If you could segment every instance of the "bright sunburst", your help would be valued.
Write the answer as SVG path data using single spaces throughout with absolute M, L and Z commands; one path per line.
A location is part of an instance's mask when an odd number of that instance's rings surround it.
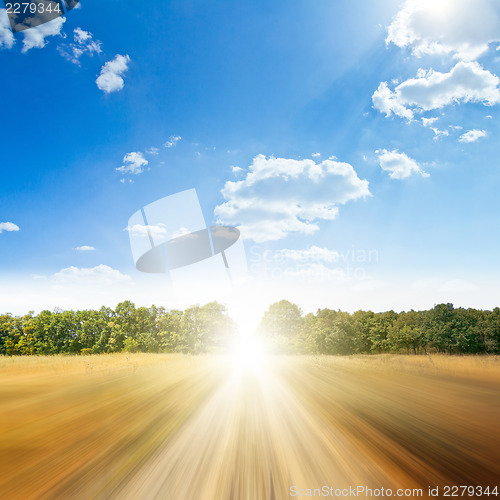
M 253 334 L 240 335 L 242 336 L 235 343 L 231 352 L 232 362 L 233 363 L 235 372 L 241 374 L 248 373 L 261 374 L 265 370 L 265 366 L 267 359 L 267 350 L 265 344 Z

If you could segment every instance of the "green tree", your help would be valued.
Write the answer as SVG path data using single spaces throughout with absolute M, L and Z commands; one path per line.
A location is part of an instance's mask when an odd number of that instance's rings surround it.
M 182 316 L 180 323 L 180 334 L 176 349 L 181 352 L 198 354 L 200 353 L 221 351 L 228 348 L 231 340 L 236 332 L 236 327 L 233 321 L 228 317 L 226 307 L 216 302 L 212 302 L 201 307 L 198 304 L 187 309 Z
M 123 351 L 126 352 L 135 353 L 139 351 L 139 345 L 137 341 L 131 337 L 125 338 Z
M 318 310 L 316 317 L 316 321 L 313 328 L 312 338 L 316 348 L 314 352 L 324 354 L 336 354 L 345 355 L 357 353 L 362 349 L 362 344 L 359 324 L 356 321 L 350 314 L 344 312 L 327 309 Z
M 389 328 L 387 340 L 389 348 L 397 351 L 404 349 L 408 354 L 411 350 L 415 354 L 420 353 L 423 335 L 423 319 L 421 315 L 413 310 L 400 313 L 397 318 Z
M 156 319 L 156 327 L 158 330 L 158 337 L 161 352 L 173 352 L 180 351 L 181 339 L 181 323 L 183 315 L 183 312 L 178 310 L 173 310 L 169 312 L 160 311 Z
M 300 307 L 286 300 L 282 300 L 271 305 L 264 315 L 258 327 L 257 331 L 260 336 L 267 341 L 271 349 L 277 352 L 293 353 L 297 351 L 297 347 L 300 343 L 300 339 L 303 325 L 303 319 Z

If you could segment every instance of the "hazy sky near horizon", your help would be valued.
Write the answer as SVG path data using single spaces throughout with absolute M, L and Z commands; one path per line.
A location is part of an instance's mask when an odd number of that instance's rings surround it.
M 152 2 L 139 7 L 137 2 L 83 0 L 79 8 L 52 22 L 13 36 L 4 10 L 0 9 L 0 55 L 2 100 L 0 210 L 0 311 L 20 314 L 30 310 L 111 306 L 127 297 L 140 305 L 187 306 L 186 302 L 173 295 L 162 276 L 141 275 L 134 267 L 127 229 L 128 219 L 136 210 L 160 198 L 195 187 L 207 224 L 238 225 L 244 238 L 250 272 L 249 280 L 227 296 L 215 296 L 208 287 L 193 291 L 192 303 L 218 298 L 240 317 L 259 315 L 272 302 L 286 297 L 309 311 L 321 307 L 376 310 L 426 308 L 440 302 L 484 308 L 499 306 L 500 235 L 499 208 L 500 3 L 495 0 L 317 0 L 237 1 L 179 0 Z

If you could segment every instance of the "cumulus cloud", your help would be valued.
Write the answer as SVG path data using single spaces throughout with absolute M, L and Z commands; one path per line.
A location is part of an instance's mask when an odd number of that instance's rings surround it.
M 339 261 L 339 252 L 337 251 L 326 248 L 322 248 L 317 246 L 313 246 L 307 249 L 283 249 L 279 250 L 274 253 L 274 259 L 281 262 L 285 261 L 304 262 L 308 262 L 312 261 L 319 262 L 326 262 L 330 263 Z
M 10 27 L 10 23 L 5 9 L 0 9 L 0 48 L 5 48 L 9 49 L 13 47 L 15 41 L 13 33 Z
M 5 231 L 6 232 L 15 232 L 20 230 L 20 228 L 15 224 L 11 222 L 1 222 L 0 225 L 0 234 Z
M 46 37 L 61 35 L 61 30 L 66 19 L 63 17 L 58 17 L 44 24 L 23 31 L 23 35 L 24 35 L 22 52 L 24 53 L 33 48 L 43 48 L 46 44 Z
M 127 55 L 121 55 L 117 54 L 114 59 L 105 63 L 101 70 L 100 74 L 96 80 L 97 87 L 107 93 L 115 92 L 122 90 L 124 86 L 124 81 L 123 76 L 128 69 L 128 65 L 130 61 L 130 57 Z
M 388 29 L 387 43 L 392 43 L 401 48 L 408 47 L 415 56 L 449 54 L 463 60 L 474 60 L 486 52 L 490 43 L 500 42 L 500 3 L 496 0 L 407 0 L 401 9 L 394 17 Z
M 164 147 L 167 148 L 171 148 L 176 146 L 178 142 L 182 139 L 181 136 L 170 136 L 168 140 L 164 143 Z
M 132 226 L 127 226 L 126 231 L 135 236 L 150 236 L 155 239 L 158 238 L 163 238 L 167 236 L 167 230 L 165 224 L 160 223 L 155 225 L 148 225 L 136 224 Z
M 427 71 L 419 70 L 417 78 L 409 79 L 398 85 L 392 91 L 386 82 L 381 82 L 377 90 L 372 97 L 374 108 L 384 113 L 388 117 L 393 114 L 410 120 L 414 119 L 414 113 L 442 108 L 450 104 L 472 102 L 490 106 L 500 103 L 500 78 L 485 69 L 477 62 L 459 62 L 447 73 L 442 73 L 431 69 Z
M 430 128 L 434 133 L 435 135 L 433 139 L 437 141 L 441 137 L 449 136 L 449 131 L 447 130 L 442 130 L 432 126 L 439 119 L 438 117 L 434 117 L 428 118 L 423 117 L 421 118 L 423 126 L 426 127 Z
M 144 171 L 144 167 L 148 165 L 148 160 L 145 159 L 142 152 L 132 152 L 125 155 L 123 159 L 123 165 L 115 169 L 125 174 L 134 174 L 136 175 L 141 173 Z
M 63 269 L 53 275 L 52 277 L 56 282 L 71 283 L 109 283 L 127 281 L 131 279 L 130 276 L 124 274 L 119 271 L 108 266 L 102 264 L 92 268 L 80 268 L 73 266 Z
M 244 171 L 241 167 L 237 166 L 231 166 L 231 167 L 233 173 L 238 174 Z
M 326 160 L 318 164 L 309 159 L 299 160 L 270 157 L 258 154 L 251 164 L 244 180 L 226 182 L 222 192 L 226 202 L 215 208 L 215 214 L 222 223 L 239 225 L 244 236 L 258 242 L 282 239 L 290 234 L 314 234 L 319 228 L 317 221 L 335 219 L 339 213 L 338 205 L 370 195 L 368 181 L 360 179 L 351 165 L 330 160 Z
M 463 143 L 471 143 L 476 141 L 480 138 L 487 136 L 487 132 L 483 130 L 474 129 L 467 132 L 460 136 L 459 141 Z
M 428 118 L 422 117 L 421 119 L 424 127 L 429 127 L 439 119 L 436 117 Z
M 441 130 L 435 127 L 431 127 L 431 129 L 434 133 L 435 134 L 434 139 L 435 141 L 439 140 L 440 137 L 445 137 L 449 136 L 449 134 L 448 130 Z
M 147 149 L 146 149 L 145 153 L 148 154 L 155 156 L 157 156 L 159 153 L 159 148 L 155 147 L 151 147 Z
M 74 248 L 74 250 L 84 252 L 93 251 L 97 250 L 94 247 L 86 245 L 82 245 L 84 246 L 79 246 Z
M 372 101 L 375 109 L 383 113 L 388 117 L 394 114 L 410 121 L 414 118 L 413 111 L 405 106 L 396 92 L 391 91 L 386 82 L 381 82 L 378 88 L 374 93 L 372 97 Z
M 390 151 L 384 149 L 382 150 L 377 150 L 380 166 L 384 171 L 389 172 L 389 177 L 392 179 L 404 179 L 416 174 L 418 174 L 424 177 L 429 177 L 429 174 L 422 170 L 419 164 L 413 159 L 409 157 L 404 153 L 400 153 L 396 150 Z
M 83 54 L 87 54 L 91 56 L 96 53 L 98 54 L 102 52 L 100 41 L 93 40 L 93 36 L 92 33 L 85 31 L 78 27 L 73 31 L 73 42 L 68 45 L 63 45 L 58 48 L 59 52 L 67 59 L 73 63 L 79 65 L 80 63 L 80 58 Z

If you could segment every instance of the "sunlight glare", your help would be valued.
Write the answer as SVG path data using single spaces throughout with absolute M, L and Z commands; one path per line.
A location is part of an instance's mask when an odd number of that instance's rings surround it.
M 237 373 L 242 374 L 247 373 L 260 374 L 264 371 L 267 354 L 264 344 L 253 335 L 242 335 L 238 342 L 235 345 L 232 354 L 234 369 Z

